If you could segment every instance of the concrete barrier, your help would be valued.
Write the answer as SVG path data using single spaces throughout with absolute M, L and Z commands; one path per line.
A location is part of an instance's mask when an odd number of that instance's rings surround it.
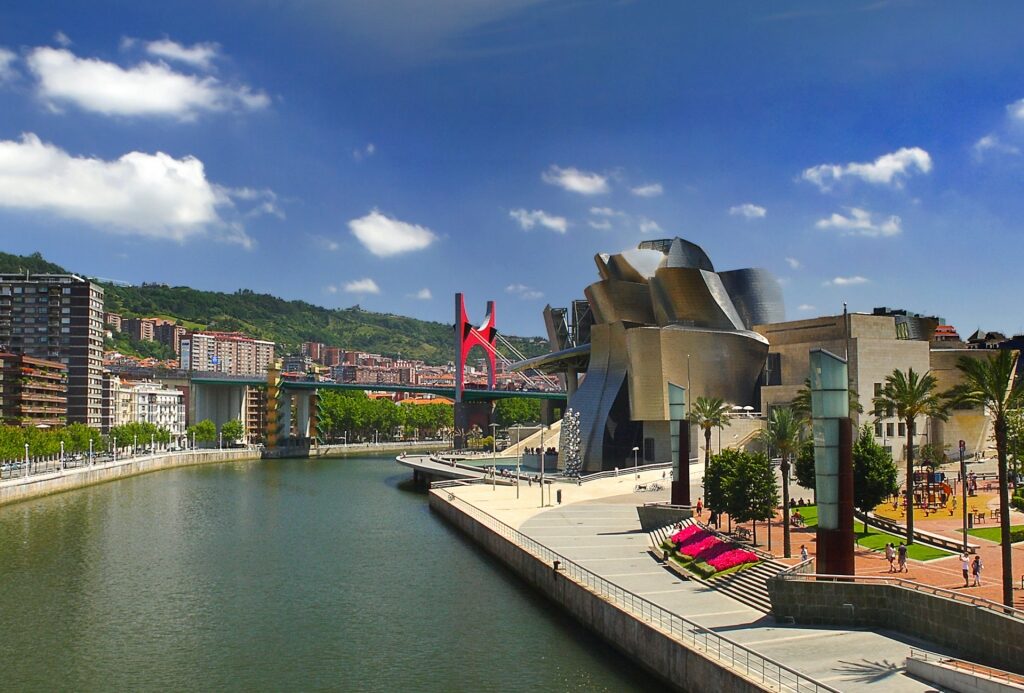
M 690 649 L 677 639 L 631 614 L 584 586 L 483 524 L 448 500 L 448 491 L 441 489 L 430 492 L 429 507 L 463 532 L 529 584 L 572 615 L 583 625 L 604 639 L 635 662 L 663 680 L 675 690 L 688 691 L 722 691 L 728 693 L 775 690 L 745 677 L 698 651 Z
M 768 581 L 768 589 L 775 618 L 780 621 L 791 619 L 800 624 L 854 626 L 889 629 L 952 648 L 960 655 L 985 664 L 1024 674 L 1024 619 L 1001 613 L 995 609 L 883 582 L 866 582 L 776 578 Z
M 249 449 L 226 449 L 222 450 L 203 450 L 138 457 L 116 463 L 108 463 L 9 480 L 0 484 L 0 506 L 128 477 L 170 468 L 259 458 L 259 451 Z
M 957 693 L 1024 693 L 1024 685 L 1007 677 L 988 676 L 939 662 L 935 662 L 911 656 L 906 659 L 906 672 L 919 679 L 935 685 L 943 690 L 953 691 Z

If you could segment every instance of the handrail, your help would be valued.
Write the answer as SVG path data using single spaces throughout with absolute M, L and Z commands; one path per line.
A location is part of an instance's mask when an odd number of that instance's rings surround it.
M 694 518 L 693 523 L 698 525 L 706 531 L 718 537 L 722 540 L 728 542 L 758 555 L 765 560 L 773 560 L 777 557 L 773 554 L 760 549 L 753 545 L 741 544 L 737 542 L 735 538 L 717 529 L 713 529 L 708 525 Z
M 627 475 L 645 471 L 649 471 L 661 469 L 672 469 L 673 463 L 670 462 L 666 463 L 655 463 L 634 467 L 626 467 L 615 470 L 608 470 L 578 477 L 582 483 L 586 483 L 600 479 Z
M 909 658 L 946 665 L 956 669 L 965 670 L 974 676 L 991 680 L 998 680 L 1018 684 L 1024 684 L 1024 676 L 949 656 L 937 654 L 912 647 Z
M 914 533 L 915 541 L 941 550 L 954 552 L 963 550 L 965 542 L 915 528 Z M 865 513 L 855 509 L 854 513 L 855 519 L 865 522 L 881 530 L 898 536 L 906 531 L 906 526 L 888 518 L 880 517 L 874 513 Z M 966 546 L 974 552 L 981 546 L 968 542 Z
M 545 562 L 558 563 L 557 570 L 641 620 L 666 632 L 734 671 L 763 683 L 776 686 L 780 691 L 821 691 L 839 693 L 833 688 L 694 622 L 667 610 L 660 606 L 601 577 L 513 528 L 486 512 L 450 493 L 447 501 L 463 507 L 464 511 L 489 528 Z
M 813 574 L 814 572 L 815 557 L 812 556 L 798 563 L 791 566 L 789 566 L 775 575 L 778 576 L 794 574 L 798 574 L 802 575 L 807 574 Z
M 975 606 L 986 608 L 1017 619 L 1024 621 L 1024 610 L 1009 606 L 981 597 L 974 596 L 960 592 L 898 577 L 858 575 L 843 575 L 808 573 L 799 574 L 789 572 L 779 574 L 776 578 L 786 580 L 862 582 L 894 585 L 894 586 L 919 592 L 930 593 L 957 601 L 969 603 Z

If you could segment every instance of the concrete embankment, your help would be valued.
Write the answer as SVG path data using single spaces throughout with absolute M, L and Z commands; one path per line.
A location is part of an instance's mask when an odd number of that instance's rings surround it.
M 0 486 L 0 505 L 4 505 L 124 478 L 171 468 L 259 458 L 259 451 L 248 449 L 228 449 L 224 450 L 203 450 L 144 456 L 121 462 L 104 464 L 60 471 L 4 481 Z
M 521 578 L 572 615 L 581 623 L 643 667 L 661 678 L 674 689 L 684 691 L 708 691 L 739 692 L 771 690 L 714 660 L 697 650 L 689 648 L 677 638 L 630 613 L 584 585 L 490 528 L 452 502 L 447 490 L 432 490 L 429 496 L 430 507 L 516 573 Z
M 439 451 L 444 451 L 451 447 L 450 442 L 442 441 L 415 441 L 413 442 L 405 442 L 337 444 L 324 445 L 312 448 L 310 456 L 324 457 L 363 456 L 370 454 L 389 452 L 400 452 L 413 453 Z

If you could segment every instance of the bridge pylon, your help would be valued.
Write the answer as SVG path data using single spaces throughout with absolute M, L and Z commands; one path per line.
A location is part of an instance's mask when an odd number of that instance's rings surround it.
M 495 301 L 487 301 L 487 311 L 483 322 L 478 328 L 470 322 L 465 308 L 464 293 L 455 293 L 455 322 L 454 326 L 455 358 L 455 389 L 454 420 L 456 432 L 454 444 L 457 449 L 465 446 L 465 438 L 474 425 L 486 430 L 491 422 L 492 403 L 484 401 L 465 402 L 463 395 L 465 387 L 465 367 L 468 354 L 474 346 L 481 346 L 488 364 L 488 390 L 494 390 L 496 370 L 496 350 L 497 330 L 495 324 Z

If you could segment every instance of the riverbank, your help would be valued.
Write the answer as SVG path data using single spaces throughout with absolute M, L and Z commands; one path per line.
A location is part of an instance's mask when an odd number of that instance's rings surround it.
M 450 441 L 420 441 L 412 442 L 404 441 L 402 442 L 370 443 L 336 444 L 316 446 L 310 450 L 309 457 L 341 457 L 373 455 L 378 453 L 391 452 L 405 452 L 409 453 L 439 451 L 449 450 L 451 446 Z
M 93 465 L 10 479 L 0 482 L 0 506 L 143 474 L 179 467 L 255 459 L 259 459 L 259 451 L 253 448 L 219 449 L 161 453 L 136 457 Z

